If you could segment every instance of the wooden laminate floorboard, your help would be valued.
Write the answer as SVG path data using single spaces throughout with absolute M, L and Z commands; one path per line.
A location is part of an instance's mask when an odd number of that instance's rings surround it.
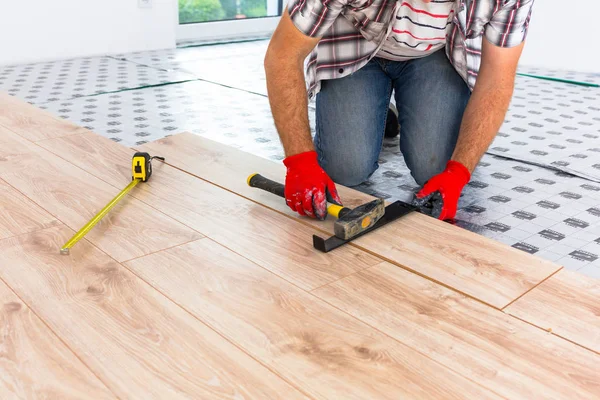
M 481 387 L 434 362 L 321 301 L 209 239 L 196 241 L 125 263 L 137 274 L 258 359 L 314 397 L 322 399 L 446 399 L 451 398 L 478 399 L 496 396 Z
M 316 252 L 312 247 L 312 236 L 316 229 L 285 217 L 265 207 L 155 160 L 153 176 L 147 183 L 140 184 L 140 190 L 132 194 L 137 198 L 201 233 L 210 237 L 301 287 L 310 290 L 336 280 L 360 270 L 378 264 L 381 260 L 358 249 L 349 247 L 346 251 L 327 254 Z M 39 143 L 49 150 L 80 167 L 89 170 L 94 165 L 98 166 L 93 173 L 114 185 L 125 182 L 130 173 L 128 168 L 122 168 L 129 165 L 133 151 L 105 138 L 89 133 L 44 141 Z
M 562 267 L 479 235 L 420 214 L 414 213 L 381 229 L 364 236 L 355 242 L 356 246 L 381 256 L 390 261 L 497 308 L 503 308 Z M 298 216 L 287 207 L 282 199 L 260 190 L 248 187 L 246 183 L 247 176 L 255 172 L 283 182 L 285 173 L 282 165 L 228 147 L 190 133 L 182 133 L 140 146 L 141 149 L 165 156 L 168 163 L 288 215 L 320 229 L 331 228 L 332 221 L 323 223 Z M 372 199 L 367 195 L 339 186 L 342 199 L 346 204 L 353 206 Z M 348 251 L 346 247 L 334 251 L 339 252 Z
M 4 400 L 21 399 L 52 399 L 77 400 L 116 399 L 114 395 L 50 330 L 4 283 L 0 281 L 0 398 Z
M 116 187 L 123 187 L 131 178 L 131 160 L 136 151 L 92 132 L 87 132 L 79 134 L 71 135 L 64 137 L 36 142 L 39 146 L 75 165 L 90 172 L 94 176 Z M 157 160 L 152 160 L 153 167 L 160 168 L 161 161 Z M 152 175 L 150 182 L 154 181 L 155 175 Z M 91 168 L 94 164 L 98 168 Z
M 2 151 L 9 155 L 0 160 L 0 177 L 72 229 L 79 230 L 121 190 L 107 184 L 92 175 L 11 132 L 0 128 Z M 200 234 L 144 204 L 131 196 L 126 196 L 107 216 L 86 235 L 86 239 L 90 241 L 120 262 L 202 237 Z M 125 181 L 122 187 L 129 183 Z
M 9 185 L 0 178 L 0 239 L 1 239 L 57 225 L 59 222 L 48 213 Z
M 300 393 L 222 337 L 159 293 L 122 266 L 85 241 L 70 257 L 60 256 L 55 249 L 74 232 L 69 228 L 60 226 L 0 241 L 0 275 L 16 292 L 119 398 L 154 399 L 255 399 L 278 398 L 283 394 L 287 398 L 303 398 Z
M 463 375 L 468 376 L 499 394 L 510 399 L 557 399 L 562 398 L 595 399 L 600 398 L 600 375 L 597 367 L 600 363 L 600 355 L 596 354 L 471 299 L 388 263 L 384 263 L 316 290 L 312 293 L 331 304 L 425 354 Z
M 0 125 L 13 131 L 28 140 L 35 141 L 78 133 L 85 132 L 87 130 L 72 123 L 54 116 L 49 113 L 23 101 L 0 91 Z
M 563 270 L 550 278 L 505 309 L 506 313 L 513 315 L 596 352 L 600 354 L 600 281 L 573 271 Z M 600 368 L 595 370 L 600 376 Z

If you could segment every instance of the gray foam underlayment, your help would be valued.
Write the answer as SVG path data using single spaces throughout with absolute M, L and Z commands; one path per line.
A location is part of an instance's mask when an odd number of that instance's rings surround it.
M 127 146 L 145 143 L 180 132 L 189 131 L 256 155 L 280 162 L 284 156 L 270 112 L 262 63 L 268 41 L 261 40 L 246 42 L 194 47 L 0 67 L 0 89 Z M 594 277 L 600 278 L 600 89 L 519 76 L 511 105 L 499 134 L 476 169 L 460 200 L 456 225 Z M 384 140 L 378 169 L 371 178 L 356 189 L 385 199 L 410 201 L 417 187 L 399 150 L 400 137 Z M 600 74 L 521 67 L 519 72 L 589 83 L 600 83 Z M 314 104 L 309 107 L 311 126 L 314 134 Z

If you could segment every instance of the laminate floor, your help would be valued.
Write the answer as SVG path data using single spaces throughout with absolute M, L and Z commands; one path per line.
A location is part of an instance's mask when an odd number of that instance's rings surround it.
M 96 211 L 130 180 L 129 162 L 135 150 L 58 119 L 16 101 L 4 108 L 0 125 L 0 185 L 4 209 L 0 224 L 0 390 L 1 398 L 262 399 L 377 399 L 598 398 L 600 394 L 598 339 L 600 320 L 594 307 L 600 297 L 596 284 L 579 275 L 566 275 L 563 267 L 459 228 L 421 215 L 411 215 L 393 229 L 324 255 L 312 248 L 311 234 L 326 234 L 332 225 L 299 218 L 283 208 L 281 199 L 246 186 L 247 168 L 280 179 L 282 165 L 187 133 L 139 147 L 166 158 L 165 163 L 156 162 L 151 181 L 139 184 L 123 202 L 66 255 L 59 254 L 60 246 Z M 361 192 L 341 187 L 342 197 L 357 205 L 371 197 Z M 55 134 L 39 137 L 39 128 L 48 117 Z

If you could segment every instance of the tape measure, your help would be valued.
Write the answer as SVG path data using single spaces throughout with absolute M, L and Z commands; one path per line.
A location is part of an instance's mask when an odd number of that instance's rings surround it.
M 152 157 L 146 152 L 136 152 L 132 159 L 132 180 L 138 179 L 145 183 L 152 175 L 152 166 L 151 161 L 156 158 L 164 162 L 165 158 L 156 156 Z
M 124 196 L 140 182 L 147 182 L 152 174 L 152 166 L 151 161 L 156 158 L 164 162 L 165 158 L 156 156 L 152 157 L 148 153 L 142 152 L 136 152 L 132 159 L 132 181 L 95 216 L 82 228 L 61 248 L 60 253 L 67 256 L 70 252 L 70 248 L 86 235 Z

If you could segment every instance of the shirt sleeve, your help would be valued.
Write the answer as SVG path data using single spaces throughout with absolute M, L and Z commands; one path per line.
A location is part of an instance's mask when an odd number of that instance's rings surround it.
M 499 47 L 515 47 L 522 43 L 526 38 L 529 26 L 534 0 L 509 0 L 501 9 L 496 12 L 486 27 L 485 34 L 486 38 L 493 44 Z
M 348 0 L 290 0 L 287 6 L 288 11 L 291 19 L 294 24 L 301 32 L 310 37 L 322 37 L 331 26 L 346 5 Z

